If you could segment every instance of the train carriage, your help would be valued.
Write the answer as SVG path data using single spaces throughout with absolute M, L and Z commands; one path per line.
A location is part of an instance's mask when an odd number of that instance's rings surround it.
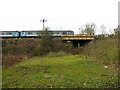
M 28 37 L 39 37 L 40 36 L 40 32 L 42 31 L 34 30 L 36 31 L 21 31 L 20 36 L 21 37 L 25 37 L 23 38 Z M 64 34 L 71 35 L 69 34 L 74 34 L 74 32 L 70 30 L 62 30 L 64 31 L 60 30 L 49 30 L 49 32 L 52 32 L 52 37 L 62 37 L 60 36 Z
M 20 37 L 20 32 L 18 31 L 0 31 L 0 38 L 16 38 Z
M 33 30 L 35 31 L 31 30 L 27 31 L 29 30 L 26 31 L 20 31 L 22 32 L 16 31 L 0 31 L 0 37 L 5 38 L 25 38 L 29 37 L 27 38 L 35 37 L 39 37 L 41 32 L 43 31 L 37 30 Z M 63 35 L 72 35 L 75 33 L 73 31 L 69 30 L 50 30 L 48 31 L 52 33 L 51 36 L 54 37 L 61 37 Z

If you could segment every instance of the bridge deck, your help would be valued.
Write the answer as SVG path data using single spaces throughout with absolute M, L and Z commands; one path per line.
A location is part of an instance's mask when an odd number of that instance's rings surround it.
M 77 34 L 75 35 L 64 35 L 60 36 L 62 37 L 62 40 L 94 40 L 95 39 L 95 35 L 83 35 Z

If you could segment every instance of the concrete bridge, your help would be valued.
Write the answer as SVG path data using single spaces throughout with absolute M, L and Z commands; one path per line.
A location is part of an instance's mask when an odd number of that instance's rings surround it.
M 95 40 L 95 35 L 83 35 L 77 34 L 75 35 L 62 35 L 61 37 L 63 42 L 70 42 L 74 45 L 72 46 L 78 47 L 82 46 L 91 41 Z

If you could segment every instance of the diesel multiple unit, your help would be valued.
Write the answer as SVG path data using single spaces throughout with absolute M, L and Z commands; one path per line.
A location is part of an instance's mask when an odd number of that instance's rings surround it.
M 33 37 L 40 37 L 40 33 L 43 31 L 35 30 L 34 31 L 32 30 L 30 31 L 20 31 L 22 32 L 18 31 L 0 31 L 0 37 L 5 38 L 20 38 Z M 72 35 L 75 33 L 73 31 L 69 30 L 50 30 L 47 32 L 51 32 L 52 33 L 51 36 L 54 37 L 61 37 L 61 35 Z

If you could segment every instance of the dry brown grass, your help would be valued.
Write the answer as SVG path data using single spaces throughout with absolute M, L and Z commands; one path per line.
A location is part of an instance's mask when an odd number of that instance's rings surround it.
M 63 44 L 60 39 L 55 39 L 53 43 L 51 44 L 53 44 L 53 48 L 52 49 L 50 48 L 49 50 L 50 45 L 49 47 L 41 47 L 41 40 L 37 38 L 33 39 L 29 39 L 29 38 L 27 39 L 22 39 L 16 40 L 12 39 L 10 40 L 6 39 L 8 40 L 3 40 L 2 43 L 2 54 L 3 58 L 2 59 L 2 63 L 4 68 L 8 68 L 18 63 L 22 62 L 22 61 L 35 56 L 44 55 L 50 52 L 57 52 L 55 53 L 62 51 L 66 53 L 70 53 L 71 52 L 73 54 L 77 54 L 75 53 L 79 54 L 78 53 L 77 49 L 74 49 L 74 51 L 71 45 L 66 43 L 67 44 Z M 47 50 L 45 51 L 47 52 L 43 52 L 42 49 L 42 48 Z

